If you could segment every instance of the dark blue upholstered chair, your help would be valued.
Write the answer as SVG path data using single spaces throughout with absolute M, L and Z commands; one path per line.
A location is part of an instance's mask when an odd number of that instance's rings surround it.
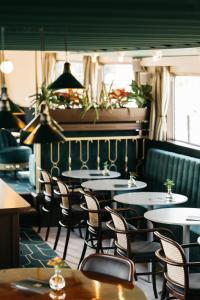
M 27 146 L 20 146 L 17 142 L 15 138 L 8 130 L 4 129 L 0 129 L 0 171 L 13 171 L 28 169 L 29 157 L 33 151 Z

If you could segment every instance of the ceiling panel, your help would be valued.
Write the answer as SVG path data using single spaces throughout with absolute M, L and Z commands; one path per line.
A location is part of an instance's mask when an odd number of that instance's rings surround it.
M 65 50 L 65 35 L 67 38 L 67 49 L 77 51 L 104 51 L 137 50 L 141 49 L 199 47 L 200 43 L 200 0 L 139 0 L 100 0 L 70 1 L 65 0 L 49 1 L 28 0 L 8 1 L 4 0 L 1 4 L 0 15 L 0 26 L 5 27 L 5 48 L 9 50 L 41 50 L 41 35 L 44 37 L 43 50 Z M 44 34 L 40 34 L 42 30 Z

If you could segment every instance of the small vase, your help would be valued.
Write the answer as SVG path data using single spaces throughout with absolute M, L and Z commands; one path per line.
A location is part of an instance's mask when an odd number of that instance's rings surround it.
M 169 198 L 169 201 L 172 200 L 173 196 L 172 197 L 172 192 L 171 187 L 167 187 L 167 196 L 166 196 L 168 200 Z
M 61 274 L 61 270 L 57 268 L 54 268 L 54 274 L 51 278 L 50 277 L 49 284 L 51 288 L 52 289 L 56 291 L 62 290 L 65 286 L 65 280 L 63 276 Z
M 109 169 L 106 167 L 105 166 L 102 172 L 104 176 L 111 174 L 110 173 Z
M 131 187 L 136 186 L 136 182 L 134 178 L 134 176 L 130 175 L 130 179 L 128 181 L 128 186 Z

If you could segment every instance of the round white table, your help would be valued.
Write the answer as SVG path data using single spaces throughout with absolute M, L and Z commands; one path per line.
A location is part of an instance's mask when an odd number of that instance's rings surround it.
M 125 193 L 118 195 L 114 196 L 114 200 L 117 202 L 124 204 L 137 205 L 143 205 L 147 206 L 147 209 L 150 210 L 154 209 L 156 205 L 171 205 L 183 203 L 187 201 L 189 199 L 185 196 L 180 194 L 172 194 L 173 198 L 171 199 L 167 198 L 167 193 L 161 192 L 139 192 L 135 193 Z
M 108 175 L 103 175 L 103 170 L 96 170 L 85 169 L 81 170 L 77 170 L 65 171 L 62 173 L 62 176 L 67 177 L 84 180 L 85 178 L 86 180 L 93 179 L 104 179 L 115 178 L 120 177 L 121 174 L 118 172 L 114 171 L 110 171 L 110 174 Z
M 110 192 L 121 191 L 134 190 L 146 188 L 145 187 L 148 185 L 144 182 L 140 181 L 136 181 L 136 186 L 128 186 L 128 179 L 103 179 L 101 180 L 94 180 L 87 181 L 82 183 L 82 187 L 85 188 L 93 190 L 104 191 L 112 191 Z
M 149 220 L 153 222 L 161 223 L 175 225 L 179 225 L 183 227 L 183 235 L 182 239 L 183 243 L 187 243 L 186 244 L 190 242 L 190 225 L 193 225 L 200 226 L 200 209 L 198 208 L 183 207 L 179 208 L 176 207 L 172 208 L 165 208 L 153 210 L 151 210 L 145 213 L 144 216 L 147 220 Z M 187 258 L 189 258 L 189 249 L 185 249 Z

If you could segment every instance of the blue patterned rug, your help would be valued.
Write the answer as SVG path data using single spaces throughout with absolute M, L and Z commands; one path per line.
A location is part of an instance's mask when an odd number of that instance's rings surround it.
M 48 260 L 53 257 L 57 256 L 56 252 L 45 242 L 42 239 L 37 233 L 30 228 L 22 228 L 20 234 L 20 267 L 48 267 L 47 264 Z

